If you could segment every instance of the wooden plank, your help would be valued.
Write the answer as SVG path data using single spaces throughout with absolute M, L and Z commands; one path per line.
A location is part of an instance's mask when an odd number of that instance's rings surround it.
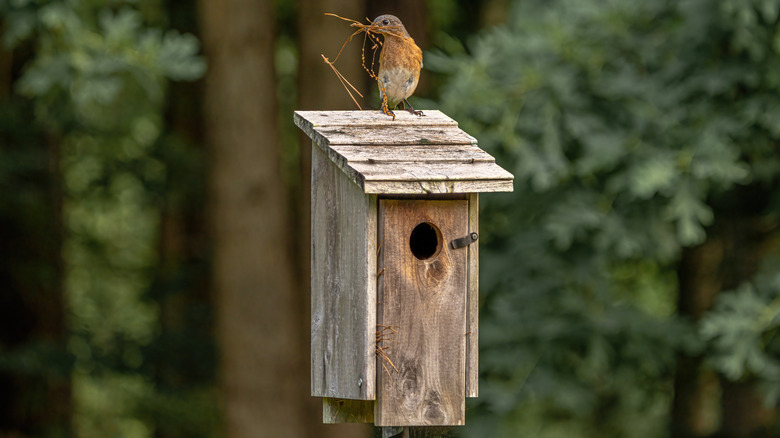
M 295 111 L 294 118 L 295 124 L 305 131 L 316 127 L 333 126 L 458 126 L 457 122 L 438 110 L 424 110 L 425 115 L 420 117 L 413 115 L 406 111 L 397 111 L 395 120 L 378 110 L 367 110 L 363 111 Z
M 478 397 L 478 351 L 479 328 L 478 324 L 479 318 L 479 239 L 468 246 L 468 285 L 466 311 L 466 397 Z M 469 195 L 469 232 L 479 232 L 479 196 L 476 192 Z
M 436 162 L 445 163 L 457 163 L 466 164 L 480 162 L 494 163 L 496 159 L 475 145 L 405 145 L 401 146 L 393 145 L 356 146 L 352 145 L 335 145 L 330 148 L 349 163 L 358 162 L 364 162 L 376 164 L 413 162 L 420 163 Z
M 370 127 L 352 126 L 328 126 L 324 127 L 314 128 L 314 134 L 312 138 L 317 144 L 324 148 L 336 145 L 427 145 L 477 144 L 476 139 L 455 126 L 374 126 Z
M 513 176 L 491 161 L 460 162 L 436 161 L 426 163 L 416 162 L 386 162 L 348 161 L 345 155 L 349 156 L 351 151 L 345 152 L 342 148 L 360 148 L 356 146 L 338 146 L 328 149 L 329 157 L 353 181 L 367 193 L 378 194 L 415 194 L 448 193 L 499 192 L 513 192 Z M 378 146 L 363 147 L 364 152 L 356 152 L 357 158 L 370 156 L 368 151 Z M 385 148 L 405 148 L 405 146 L 388 146 Z
M 492 192 L 511 192 L 513 188 L 512 180 L 490 180 L 468 181 L 433 180 L 411 181 L 393 181 L 378 180 L 374 181 L 361 181 L 361 185 L 365 193 L 380 194 L 436 194 L 459 193 Z
M 363 190 L 367 193 L 373 193 L 367 188 L 369 182 L 399 182 L 406 181 L 416 183 L 442 181 L 448 182 L 455 181 L 469 181 L 474 185 L 474 189 L 479 188 L 478 181 L 504 182 L 501 186 L 506 191 L 512 191 L 513 176 L 499 166 L 493 163 L 478 163 L 468 164 L 446 163 L 383 163 L 379 164 L 371 163 L 358 162 L 349 163 L 349 167 L 362 177 Z
M 356 400 L 328 398 L 323 398 L 323 424 L 351 423 L 373 423 L 374 419 L 374 400 Z
M 494 163 L 484 163 L 480 162 L 467 164 L 434 162 L 430 163 L 416 163 L 412 162 L 402 163 L 379 163 L 355 162 L 348 165 L 364 176 L 365 180 L 412 181 L 441 180 L 465 180 L 469 181 L 486 180 L 513 180 L 513 175 Z
M 442 162 L 429 164 L 409 163 L 379 163 L 359 162 L 351 163 L 333 149 L 328 148 L 328 156 L 345 174 L 351 180 L 368 194 L 417 194 L 450 193 L 501 192 L 513 192 L 513 176 L 494 163 L 479 162 L 475 163 L 452 163 Z M 472 175 L 465 166 L 476 166 Z
M 374 423 L 378 426 L 444 425 L 463 425 L 465 418 L 465 375 L 467 262 L 468 251 L 465 247 L 453 251 L 447 243 L 468 233 L 468 200 L 403 200 L 381 199 L 379 203 L 379 230 L 382 243 L 379 260 L 383 272 L 379 279 L 378 328 L 393 327 L 384 334 L 390 340 L 380 343 L 388 358 L 377 356 L 377 397 Z M 438 252 L 426 259 L 419 259 L 413 253 L 411 247 L 413 228 L 424 222 L 433 224 L 441 231 L 434 241 L 438 243 Z
M 427 113 L 426 117 L 418 118 L 409 114 L 399 117 L 396 123 L 382 117 L 375 111 L 299 111 L 295 113 L 295 121 L 345 174 L 367 194 L 422 194 L 445 193 L 503 192 L 513 191 L 513 176 L 495 163 L 493 157 L 476 147 L 476 139 L 459 129 L 454 121 L 439 111 Z
M 312 196 L 311 361 L 311 392 L 312 396 L 368 400 L 375 399 L 376 264 L 376 197 L 364 194 L 360 188 L 347 179 L 318 146 L 312 145 Z

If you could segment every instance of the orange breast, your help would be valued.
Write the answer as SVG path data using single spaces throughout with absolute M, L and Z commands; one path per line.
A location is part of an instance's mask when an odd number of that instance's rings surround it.
M 380 56 L 380 62 L 378 76 L 380 93 L 385 94 L 388 100 L 388 105 L 392 108 L 402 100 L 408 98 L 415 91 L 419 78 L 422 65 L 422 52 L 411 37 L 398 37 L 386 35 Z
M 380 56 L 380 68 L 401 68 L 410 70 L 419 71 L 422 67 L 422 51 L 415 43 L 413 39 L 409 37 L 398 37 L 389 35 L 385 35 L 384 42 Z

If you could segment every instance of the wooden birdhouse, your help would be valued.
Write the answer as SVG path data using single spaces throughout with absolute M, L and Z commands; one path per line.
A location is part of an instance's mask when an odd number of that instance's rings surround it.
M 478 395 L 478 192 L 512 192 L 513 176 L 497 165 L 492 157 L 478 147 L 475 139 L 458 128 L 457 123 L 441 112 L 427 110 L 422 118 L 398 110 L 395 121 L 378 111 L 296 111 L 295 123 L 313 140 L 311 196 L 312 225 L 311 270 L 311 395 L 324 398 L 324 422 L 372 422 L 379 426 L 462 425 L 465 421 L 465 398 Z

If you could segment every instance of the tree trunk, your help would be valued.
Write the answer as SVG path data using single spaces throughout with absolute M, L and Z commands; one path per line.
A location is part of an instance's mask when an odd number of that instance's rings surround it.
M 154 358 L 158 386 L 164 390 L 181 390 L 190 385 L 208 384 L 212 377 L 203 367 L 181 366 L 194 361 L 210 362 L 213 357 L 192 357 L 203 352 L 214 334 L 210 322 L 214 316 L 203 310 L 214 308 L 208 285 L 208 273 L 202 268 L 207 264 L 206 242 L 209 236 L 205 223 L 206 208 L 202 204 L 206 176 L 200 172 L 203 130 L 202 97 L 203 82 L 173 82 L 168 85 L 165 113 L 166 143 L 176 146 L 160 152 L 168 170 L 163 203 L 160 207 L 160 222 L 158 244 L 159 266 L 155 281 L 159 283 L 157 300 L 160 308 L 161 354 Z M 166 5 L 171 27 L 184 32 L 199 34 L 194 0 L 169 0 Z M 189 342 L 173 350 L 167 348 L 166 339 L 187 336 Z M 193 375 L 193 368 L 199 369 L 197 375 Z M 183 156 L 191 153 L 198 158 Z
M 347 18 L 363 21 L 366 12 L 362 1 L 350 0 L 313 0 L 301 4 L 298 13 L 298 40 L 300 53 L 299 62 L 299 110 L 354 110 L 358 109 L 333 71 L 323 60 L 321 55 L 328 57 L 331 61 L 335 59 L 346 40 L 355 30 L 350 23 L 337 18 L 323 15 L 325 12 L 334 13 Z M 361 33 L 348 43 L 334 64 L 345 77 L 365 95 L 369 75 L 361 68 L 361 50 L 363 37 Z M 372 103 L 355 96 L 365 110 Z
M 205 165 L 201 139 L 203 133 L 201 108 L 202 82 L 176 82 L 169 85 L 166 112 L 166 140 L 159 157 L 165 163 L 167 179 L 160 207 L 160 223 L 158 231 L 158 260 L 153 284 L 148 296 L 155 300 L 159 309 L 159 332 L 151 348 L 155 383 L 158 393 L 167 394 L 179 403 L 188 399 L 192 393 L 215 386 L 216 363 L 214 317 L 214 299 L 209 286 L 210 273 L 207 268 L 209 261 L 208 246 L 209 232 L 206 226 L 206 210 L 202 201 L 206 196 L 204 187 L 206 178 L 202 170 Z M 155 438 L 162 438 L 186 436 L 193 426 L 182 418 L 155 417 Z M 189 1 L 168 3 L 169 13 L 172 17 L 181 17 L 184 8 L 193 8 L 195 4 Z M 203 418 L 212 418 L 218 402 L 214 399 L 206 406 L 201 406 Z M 178 29 L 195 33 L 195 29 L 173 25 Z M 213 430 L 201 430 L 206 437 Z
M 13 52 L 4 48 L 5 47 L 0 46 L 0 101 L 5 100 L 10 95 L 12 83 Z M 4 34 L 4 26 L 0 22 L 0 34 Z
M 0 180 L 10 183 L 0 198 L 0 436 L 28 436 L 51 437 L 70 436 L 72 407 L 70 380 L 72 361 L 66 347 L 68 338 L 63 291 L 62 229 L 62 177 L 60 169 L 60 137 L 52 133 L 48 135 L 33 124 L 33 108 L 19 101 L 12 101 L 11 91 L 16 67 L 24 60 L 14 58 L 14 53 L 0 48 L 0 148 L 4 156 L 13 157 L 26 165 L 4 168 Z M 13 106 L 13 111 L 7 111 L 5 106 Z
M 717 430 L 719 421 L 718 403 L 719 391 L 717 375 L 711 370 L 706 369 L 703 358 L 699 356 L 691 357 L 681 354 L 678 359 L 674 383 L 674 395 L 671 419 L 671 437 L 676 438 L 695 438 L 708 436 Z M 678 269 L 679 294 L 678 299 L 678 314 L 696 322 L 712 307 L 721 287 L 719 272 L 723 257 L 723 243 L 718 239 L 710 238 L 698 247 L 684 249 Z
M 776 243 L 764 217 L 760 216 L 750 208 L 753 206 L 739 205 L 736 210 L 743 214 L 738 217 L 730 217 L 722 222 L 719 230 L 725 243 L 725 255 L 722 266 L 723 290 L 733 290 L 741 284 L 753 279 L 763 260 Z M 721 398 L 722 416 L 721 435 L 725 437 L 747 437 L 768 436 L 770 428 L 775 424 L 776 415 L 774 410 L 764 405 L 762 396 L 752 379 L 732 383 L 722 376 L 721 381 Z M 757 193 L 765 193 L 761 190 L 747 188 L 752 193 L 744 196 L 748 200 Z M 763 199 L 769 199 L 768 195 Z
M 717 215 L 716 223 L 708 232 L 707 240 L 700 246 L 684 250 L 678 269 L 679 290 L 678 313 L 696 322 L 710 309 L 721 292 L 732 290 L 741 284 L 753 279 L 762 261 L 774 243 L 762 216 L 766 196 L 761 197 L 761 189 L 746 187 L 744 191 L 738 190 L 734 195 L 728 211 L 733 213 Z M 678 361 L 675 383 L 675 393 L 672 410 L 672 437 L 705 437 L 717 432 L 720 437 L 750 437 L 767 430 L 775 421 L 774 411 L 763 406 L 760 396 L 752 382 L 729 382 L 707 369 L 702 357 L 689 357 L 682 355 Z M 733 216 L 734 212 L 739 212 L 740 216 Z
M 756 391 L 755 382 L 749 380 L 744 382 L 732 382 L 722 379 L 721 385 L 722 392 L 723 423 L 721 428 L 723 437 L 764 437 L 773 436 L 772 426 L 775 421 L 775 411 L 764 404 L 761 395 Z
M 217 308 L 216 329 L 220 352 L 219 380 L 222 392 L 225 436 L 233 438 L 265 436 L 299 437 L 307 435 L 305 402 L 308 398 L 308 378 L 305 372 L 299 310 L 301 306 L 295 287 L 287 204 L 280 172 L 274 58 L 274 23 L 273 2 L 256 0 L 200 0 L 200 8 L 205 52 L 210 62 L 205 85 L 205 124 L 210 150 L 210 208 L 213 231 L 213 285 Z

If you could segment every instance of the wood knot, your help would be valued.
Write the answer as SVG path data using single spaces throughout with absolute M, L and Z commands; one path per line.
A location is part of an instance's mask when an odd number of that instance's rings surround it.
M 441 281 L 446 277 L 448 264 L 438 259 L 425 264 L 425 276 L 428 281 L 437 283 Z
M 420 399 L 419 395 L 420 391 L 420 384 L 422 368 L 418 360 L 411 359 L 409 360 L 405 360 L 400 368 L 401 380 L 400 384 L 401 388 L 401 396 L 406 409 L 412 411 L 416 409 L 419 405 Z
M 450 267 L 449 259 L 445 257 L 440 257 L 434 260 L 425 261 L 421 263 L 417 271 L 418 281 L 422 284 L 429 288 L 433 288 L 445 282 L 450 275 Z
M 444 412 L 442 408 L 442 401 L 438 392 L 434 390 L 428 390 L 424 399 L 424 416 L 426 420 L 432 424 L 440 424 L 444 422 L 445 418 Z

